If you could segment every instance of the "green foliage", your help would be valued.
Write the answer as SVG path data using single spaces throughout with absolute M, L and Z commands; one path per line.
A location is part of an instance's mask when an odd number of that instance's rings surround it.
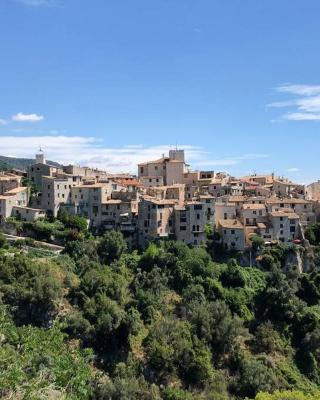
M 127 246 L 122 234 L 120 231 L 107 231 L 101 238 L 98 244 L 97 249 L 98 254 L 102 263 L 109 264 L 116 260 L 120 258 L 121 255 L 127 250 Z
M 272 394 L 266 393 L 259 393 L 255 398 L 255 400 L 319 400 L 320 398 L 320 392 L 315 392 L 310 394 L 306 394 L 300 391 L 283 391 L 285 392 L 276 391 L 276 392 Z
M 251 240 L 252 246 L 253 251 L 256 251 L 260 249 L 264 246 L 264 241 L 262 237 L 258 235 L 253 235 L 255 236 L 252 236 L 250 240 Z
M 38 189 L 36 185 L 30 179 L 26 177 L 22 177 L 21 184 L 24 186 L 28 187 L 29 191 L 29 195 L 32 196 L 38 193 Z
M 3 234 L 0 231 L 0 249 L 5 248 L 9 247 L 8 246 L 8 242 Z
M 320 223 L 315 223 L 307 226 L 305 230 L 305 235 L 306 239 L 308 239 L 312 245 L 320 245 Z
M 80 216 L 68 214 L 65 210 L 61 209 L 60 208 L 58 215 L 58 220 L 62 222 L 66 228 L 72 229 L 73 230 L 77 230 L 78 232 L 82 232 L 87 230 L 88 226 L 87 220 L 84 218 Z
M 60 214 L 59 219 L 22 225 L 37 236 L 50 240 L 58 237 L 65 242 L 65 254 L 57 256 L 49 253 L 31 251 L 26 254 L 24 246 L 14 246 L 1 239 L 0 266 L 0 310 L 4 316 L 0 323 L 0 361 L 3 367 L 0 372 L 0 387 L 2 398 L 44 399 L 49 398 L 73 399 L 212 400 L 228 400 L 250 398 L 274 400 L 278 394 L 282 391 L 285 399 L 311 399 L 320 383 L 320 276 L 317 270 L 302 274 L 280 270 L 292 248 L 282 245 L 263 249 L 261 269 L 240 267 L 234 258 L 225 263 L 215 263 L 206 248 L 193 247 L 174 241 L 151 243 L 144 252 L 128 251 L 122 233 L 111 231 L 100 237 L 91 237 L 83 226 L 65 214 Z M 284 392 L 290 390 L 302 392 Z
M 90 350 L 81 351 L 75 343 L 67 343 L 64 336 L 56 325 L 47 330 L 26 326 L 19 328 L 14 325 L 3 306 L 0 306 L 0 336 L 1 340 L 0 355 L 0 394 L 2 399 L 18 398 L 29 399 L 51 398 L 53 395 L 72 400 L 81 399 L 88 399 L 91 391 L 89 383 L 93 375 L 90 366 L 93 356 Z

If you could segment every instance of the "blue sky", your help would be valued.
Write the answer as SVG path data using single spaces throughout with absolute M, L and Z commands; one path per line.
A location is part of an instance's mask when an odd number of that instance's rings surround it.
M 159 156 L 173 146 L 185 147 L 191 167 L 201 169 L 225 170 L 235 175 L 273 171 L 297 181 L 306 182 L 320 178 L 319 156 L 320 142 L 320 55 L 319 0 L 277 0 L 89 0 L 0 0 L 0 155 L 31 156 L 41 144 L 50 159 L 104 167 L 111 171 L 135 171 L 136 162 Z

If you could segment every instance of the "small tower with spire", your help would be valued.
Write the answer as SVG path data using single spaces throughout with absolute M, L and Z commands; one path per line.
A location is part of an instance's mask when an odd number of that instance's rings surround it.
M 36 164 L 46 164 L 45 156 L 43 151 L 40 145 L 38 153 L 36 155 Z

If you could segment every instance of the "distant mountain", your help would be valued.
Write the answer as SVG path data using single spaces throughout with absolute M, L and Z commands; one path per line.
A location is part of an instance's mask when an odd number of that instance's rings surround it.
M 27 167 L 35 163 L 35 159 L 22 158 L 8 157 L 4 156 L 0 156 L 0 170 L 5 170 L 12 169 L 12 168 L 21 170 L 26 171 Z M 48 164 L 55 166 L 60 166 L 60 164 L 52 161 L 47 161 Z

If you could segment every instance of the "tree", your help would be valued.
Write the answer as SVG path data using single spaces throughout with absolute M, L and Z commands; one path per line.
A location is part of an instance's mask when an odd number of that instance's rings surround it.
M 122 254 L 127 250 L 127 246 L 125 241 L 121 232 L 112 230 L 105 233 L 100 240 L 98 244 L 97 251 L 99 256 L 102 263 L 106 264 L 110 264 L 115 260 L 119 259 Z
M 7 248 L 8 246 L 8 242 L 3 234 L 0 231 L 0 249 L 3 248 Z
M 272 394 L 268 393 L 258 393 L 256 397 L 255 396 L 255 400 L 320 400 L 320 392 L 306 393 L 304 393 L 300 391 L 276 391 Z
M 248 333 L 244 327 L 241 319 L 237 317 L 232 317 L 230 310 L 224 302 L 220 301 L 213 302 L 205 302 L 201 303 L 197 302 L 193 302 L 188 305 L 187 312 L 187 317 L 194 329 L 194 330 L 198 337 L 203 339 L 211 346 L 212 350 L 215 354 L 220 355 L 223 353 L 230 352 L 234 349 L 239 339 L 243 341 L 248 338 Z
M 263 239 L 262 237 L 258 235 L 253 235 L 255 236 L 252 236 L 250 240 L 251 240 L 252 246 L 253 251 L 257 251 L 263 248 L 264 244 L 265 244 Z
M 30 326 L 16 327 L 4 307 L 0 305 L 0 327 L 1 341 L 0 362 L 1 366 L 0 373 L 0 395 L 2 399 L 19 398 L 31 399 L 50 398 L 62 398 L 88 400 L 91 394 L 90 384 L 93 378 L 93 371 L 91 365 L 93 355 L 90 350 L 80 350 L 76 344 L 71 345 L 66 342 L 66 337 L 61 332 L 57 324 L 46 330 Z
M 306 239 L 308 239 L 312 245 L 319 245 L 320 243 L 320 223 L 315 223 L 307 226 L 305 230 L 305 235 Z

